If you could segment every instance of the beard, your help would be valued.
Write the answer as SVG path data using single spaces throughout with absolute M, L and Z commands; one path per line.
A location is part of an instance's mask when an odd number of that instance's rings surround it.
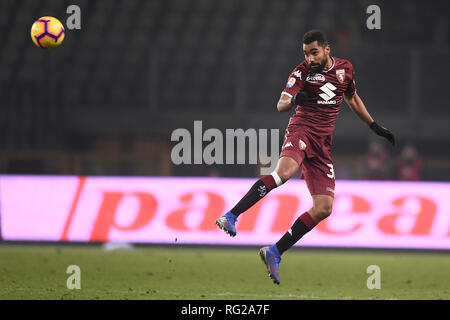
M 327 58 L 326 56 L 320 64 L 314 64 L 312 63 L 309 65 L 308 74 L 311 75 L 322 72 L 324 69 L 327 62 Z

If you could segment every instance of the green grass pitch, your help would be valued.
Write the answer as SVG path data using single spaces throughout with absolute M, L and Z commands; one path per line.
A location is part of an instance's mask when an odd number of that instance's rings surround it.
M 103 251 L 100 246 L 16 245 L 2 244 L 0 248 L 0 299 L 167 299 L 222 300 L 313 299 L 450 299 L 450 255 L 446 253 L 436 253 L 360 251 L 293 249 L 284 254 L 280 268 L 281 286 L 274 285 L 258 255 L 258 248 L 172 247 L 140 246 L 133 250 Z M 78 265 L 81 270 L 81 290 L 67 290 L 66 283 L 69 276 L 66 272 L 68 265 Z M 381 270 L 381 289 L 367 289 L 366 282 L 370 274 L 366 273 L 368 265 L 378 265 Z

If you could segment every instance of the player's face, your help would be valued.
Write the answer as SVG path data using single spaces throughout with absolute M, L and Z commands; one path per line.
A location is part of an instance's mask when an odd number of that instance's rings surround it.
M 317 41 L 315 41 L 309 44 L 303 44 L 303 48 L 305 59 L 309 65 L 311 71 L 316 73 L 321 72 L 324 68 L 328 60 L 330 49 L 329 45 L 324 46 L 320 46 Z

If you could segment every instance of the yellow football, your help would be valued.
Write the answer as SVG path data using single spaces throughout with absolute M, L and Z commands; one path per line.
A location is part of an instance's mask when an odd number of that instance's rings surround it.
M 48 16 L 44 16 L 35 21 L 32 26 L 31 31 L 31 37 L 33 41 L 38 47 L 50 49 L 58 47 L 63 41 L 65 37 L 65 30 L 61 22 L 57 19 L 53 17 Z

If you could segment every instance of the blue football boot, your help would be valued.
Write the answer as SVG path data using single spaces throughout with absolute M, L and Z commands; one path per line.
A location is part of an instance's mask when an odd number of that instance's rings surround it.
M 232 237 L 236 236 L 236 229 L 235 224 L 237 220 L 237 217 L 233 214 L 230 212 L 228 212 L 216 220 L 216 224 L 219 228 L 223 230 Z
M 276 246 L 277 245 L 274 245 L 270 247 L 264 247 L 260 249 L 259 253 L 260 257 L 265 264 L 267 268 L 269 276 L 273 281 L 275 284 L 279 285 L 280 283 L 280 279 L 278 269 L 279 271 L 279 264 L 281 261 L 281 257 Z

